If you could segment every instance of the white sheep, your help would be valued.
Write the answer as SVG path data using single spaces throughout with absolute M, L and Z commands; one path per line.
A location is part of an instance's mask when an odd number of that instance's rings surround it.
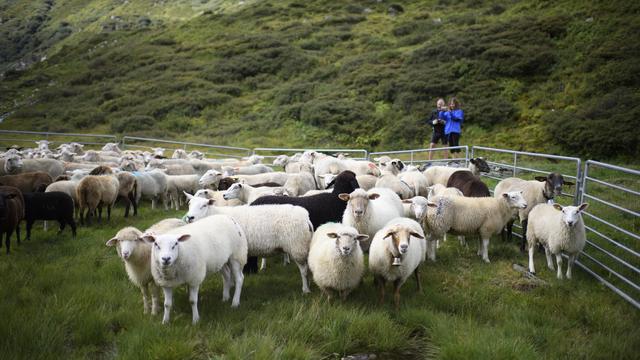
M 171 203 L 171 207 L 178 211 L 182 204 L 183 192 L 187 192 L 192 193 L 196 191 L 200 188 L 199 183 L 199 175 L 166 175 L 167 183 L 167 192 L 169 200 Z
M 158 235 L 147 233 L 142 238 L 149 243 L 153 243 L 151 258 L 151 273 L 156 283 L 163 288 L 164 296 L 164 309 L 163 324 L 169 323 L 170 313 L 173 302 L 173 288 L 186 283 L 188 287 L 189 295 L 192 311 L 192 323 L 195 324 L 200 320 L 197 306 L 199 288 L 208 273 L 213 273 L 221 271 L 223 279 L 223 301 L 228 301 L 230 288 L 235 285 L 235 289 L 231 307 L 239 307 L 243 278 L 242 269 L 247 259 L 247 239 L 241 227 L 231 217 L 224 215 L 214 215 L 193 223 L 170 230 L 163 234 Z
M 462 192 L 458 189 L 454 187 L 447 187 L 443 185 L 438 183 L 428 187 L 427 190 L 427 199 L 437 196 L 464 196 Z
M 300 167 L 298 172 L 288 174 L 287 180 L 283 186 L 289 196 L 300 196 L 306 193 L 311 190 L 317 189 L 317 185 L 313 173 L 313 168 L 310 164 L 301 163 Z
M 397 175 L 400 181 L 408 185 L 413 192 L 412 196 L 428 196 L 428 183 L 426 178 L 421 172 L 416 170 L 414 171 L 405 171 L 401 172 Z
M 432 199 L 432 204 L 437 204 L 435 211 L 439 216 L 435 217 L 438 223 L 434 224 L 429 223 L 430 218 L 427 214 L 425 229 L 429 229 L 436 238 L 440 238 L 446 231 L 456 235 L 479 235 L 481 240 L 478 247 L 478 254 L 485 262 L 489 263 L 488 248 L 491 235 L 500 233 L 502 229 L 511 218 L 513 210 L 526 208 L 527 204 L 520 191 L 515 191 L 501 194 L 499 198 L 483 197 L 479 198 L 457 197 L 437 196 Z
M 379 298 L 380 305 L 384 302 L 385 281 L 393 282 L 394 288 L 395 307 L 399 308 L 400 298 L 400 288 L 411 274 L 415 274 L 418 292 L 422 290 L 419 272 L 419 264 L 424 261 L 425 246 L 424 239 L 424 233 L 421 226 L 416 221 L 405 218 L 397 218 L 390 221 L 375 234 L 369 250 L 369 268 L 373 275 L 380 293 Z
M 252 186 L 259 184 L 271 182 L 272 183 L 276 183 L 282 186 L 286 183 L 289 174 L 282 172 L 270 172 L 266 173 L 251 175 L 241 175 L 233 176 L 233 178 L 237 178 L 239 180 L 244 180 L 248 184 Z
M 213 214 L 226 214 L 232 217 L 239 223 L 246 233 L 249 249 L 249 256 L 265 257 L 284 252 L 290 255 L 299 268 L 302 280 L 302 289 L 304 293 L 310 293 L 307 276 L 308 269 L 307 258 L 314 227 L 309 220 L 309 213 L 302 207 L 290 205 L 269 205 L 251 206 L 221 207 L 216 206 L 214 200 L 195 197 L 185 193 L 190 200 L 189 210 L 186 216 L 187 220 L 191 222 Z
M 327 223 L 316 229 L 312 239 L 308 259 L 309 267 L 312 272 L 314 281 L 330 300 L 333 291 L 337 291 L 342 299 L 346 299 L 347 295 L 358 286 L 364 273 L 364 257 L 359 243 L 368 239 L 368 235 L 360 234 L 352 227 L 334 223 Z
M 238 206 L 243 205 L 243 202 L 238 199 L 234 199 L 226 200 L 224 198 L 225 191 L 216 191 L 208 189 L 201 189 L 196 192 L 193 196 L 208 199 L 214 199 L 216 206 Z
M 188 156 L 185 150 L 183 149 L 175 149 L 172 155 L 172 159 L 188 159 Z
M 152 209 L 155 209 L 158 201 L 160 201 L 165 204 L 165 209 L 168 209 L 166 200 L 167 192 L 167 177 L 164 172 L 156 168 L 155 170 L 143 172 L 134 172 L 132 173 L 136 178 L 138 186 L 138 191 L 136 194 L 136 202 L 139 202 L 141 197 L 152 200 Z
M 378 188 L 384 188 L 391 189 L 395 193 L 402 199 L 407 199 L 414 196 L 414 189 L 412 189 L 410 185 L 403 181 L 393 172 L 383 168 L 381 175 L 376 182 L 375 187 Z
M 131 282 L 141 290 L 143 301 L 143 309 L 145 314 L 151 310 L 151 315 L 156 315 L 159 309 L 159 289 L 153 280 L 151 273 L 151 245 L 145 242 L 142 238 L 143 233 L 134 227 L 125 227 L 119 231 L 114 237 L 106 242 L 106 245 L 111 247 L 115 246 L 119 257 L 123 260 L 127 274 Z M 165 219 L 151 226 L 146 232 L 160 234 L 177 227 L 185 225 L 184 222 L 178 219 Z M 148 298 L 151 297 L 151 305 Z
M 562 252 L 568 253 L 568 264 L 566 273 L 566 277 L 570 280 L 573 265 L 577 257 L 584 248 L 586 241 L 585 227 L 581 214 L 588 206 L 587 202 L 577 206 L 562 206 L 558 204 L 538 204 L 529 214 L 529 225 L 527 233 L 529 256 L 529 272 L 535 273 L 533 257 L 535 250 L 536 244 L 541 244 L 544 246 L 549 269 L 554 270 L 551 254 L 555 255 L 557 264 L 557 278 L 562 280 Z
M 365 234 L 372 238 L 386 223 L 392 219 L 403 216 L 403 207 L 400 198 L 392 190 L 381 188 L 373 188 L 368 191 L 357 189 L 350 194 L 339 194 L 340 199 L 348 202 L 347 206 L 343 215 L 342 223 L 357 229 L 359 233 Z M 368 244 L 363 244 L 364 250 L 368 249 Z
M 273 169 L 263 164 L 254 164 L 252 165 L 236 167 L 232 167 L 228 166 L 222 167 L 223 172 L 228 176 L 239 175 L 253 175 L 273 172 Z
M 224 192 L 223 196 L 224 200 L 238 199 L 244 204 L 250 204 L 258 198 L 262 196 L 273 195 L 286 195 L 287 193 L 283 187 L 253 187 L 247 184 L 241 183 L 234 183 Z

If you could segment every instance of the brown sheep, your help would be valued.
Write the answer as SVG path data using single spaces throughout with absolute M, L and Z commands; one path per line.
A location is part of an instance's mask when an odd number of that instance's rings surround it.
M 6 253 L 10 254 L 10 237 L 15 229 L 18 244 L 20 244 L 20 221 L 25 217 L 24 208 L 24 200 L 21 191 L 14 187 L 6 186 L 0 186 L 0 248 L 2 245 L 2 234 L 5 234 Z
M 452 173 L 446 184 L 447 187 L 453 187 L 459 189 L 465 197 L 490 197 L 491 194 L 486 184 L 481 180 L 479 176 L 473 175 L 470 171 L 463 170 Z
M 137 216 L 137 202 L 135 202 L 137 190 L 137 182 L 135 176 L 128 172 L 120 172 L 115 175 L 119 182 L 118 199 L 122 199 L 125 203 L 125 212 L 124 217 L 128 217 L 130 208 L 133 205 L 133 215 Z M 92 170 L 88 175 L 113 175 L 113 170 L 109 167 L 101 165 Z
M 11 186 L 17 188 L 24 193 L 27 192 L 44 192 L 47 186 L 53 182 L 52 177 L 48 173 L 39 171 L 37 172 L 22 173 L 15 175 L 8 175 L 0 176 L 0 186 Z
M 116 177 L 112 176 L 88 175 L 79 181 L 76 191 L 76 197 L 78 202 L 80 221 L 83 225 L 85 220 L 90 224 L 90 216 L 94 215 L 97 208 L 98 212 L 98 220 L 101 221 L 102 211 L 102 206 L 107 205 L 107 219 L 110 220 L 111 208 L 117 199 L 119 188 L 119 183 Z M 85 215 L 84 209 L 87 210 Z

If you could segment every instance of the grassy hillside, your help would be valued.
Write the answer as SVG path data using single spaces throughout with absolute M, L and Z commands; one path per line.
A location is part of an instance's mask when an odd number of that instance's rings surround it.
M 610 1 L 447 1 L 275 1 L 50 0 L 42 1 L 4 1 L 0 6 L 0 72 L 0 113 L 5 119 L 0 128 L 139 134 L 248 146 L 343 146 L 388 149 L 426 146 L 430 130 L 423 121 L 438 96 L 458 95 L 467 114 L 462 142 L 607 159 L 639 156 L 640 133 L 633 124 L 640 115 L 640 62 L 640 23 L 638 2 Z

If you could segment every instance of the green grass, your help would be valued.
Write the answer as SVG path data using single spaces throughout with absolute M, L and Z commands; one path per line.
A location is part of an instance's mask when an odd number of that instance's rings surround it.
M 0 352 L 3 358 L 20 359 L 78 358 L 229 359 L 307 359 L 336 358 L 353 353 L 375 353 L 380 358 L 502 359 L 507 358 L 530 359 L 548 358 L 633 359 L 640 345 L 639 312 L 584 272 L 577 270 L 572 281 L 556 281 L 554 272 L 547 270 L 541 254 L 536 255 L 537 274 L 550 284 L 539 287 L 511 269 L 512 262 L 527 263 L 517 246 L 493 239 L 490 249 L 491 264 L 484 264 L 475 254 L 475 240 L 467 250 L 451 239 L 440 248 L 437 262 L 423 265 L 423 294 L 417 294 L 414 281 L 408 281 L 402 289 L 402 308 L 396 312 L 390 302 L 378 307 L 371 275 L 367 273 L 362 284 L 346 301 L 328 303 L 314 285 L 311 295 L 302 295 L 299 274 L 295 265 L 283 266 L 280 257 L 271 258 L 267 272 L 246 277 L 239 310 L 221 302 L 221 279 L 216 275 L 209 276 L 200 290 L 201 323 L 190 326 L 191 313 L 185 289 L 181 287 L 175 294 L 171 325 L 162 326 L 160 317 L 143 316 L 140 292 L 127 280 L 123 266 L 113 249 L 103 245 L 119 228 L 129 225 L 144 228 L 163 218 L 182 215 L 183 212 L 151 210 L 144 204 L 137 218 L 123 219 L 121 208 L 116 209 L 111 223 L 79 229 L 77 240 L 72 240 L 68 231 L 58 237 L 54 231 L 43 232 L 38 225 L 30 241 L 13 247 L 12 255 L 0 255 L 0 271 L 4 276 L 0 289 L 1 303 Z

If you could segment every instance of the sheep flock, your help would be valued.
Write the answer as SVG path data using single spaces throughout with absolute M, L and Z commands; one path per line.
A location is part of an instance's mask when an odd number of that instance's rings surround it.
M 96 222 L 110 221 L 113 205 L 120 201 L 126 206 L 123 217 L 129 217 L 129 207 L 133 206 L 133 222 L 144 198 L 155 211 L 186 209 L 183 219 L 168 218 L 143 231 L 131 226 L 118 230 L 105 244 L 115 248 L 132 283 L 141 290 L 144 313 L 155 315 L 160 311 L 160 292 L 164 295 L 164 323 L 169 323 L 174 287 L 187 284 L 193 324 L 199 321 L 198 290 L 205 277 L 220 272 L 223 281 L 222 300 L 231 300 L 231 307 L 239 306 L 244 277 L 257 270 L 257 257 L 263 257 L 262 271 L 268 272 L 264 258 L 280 254 L 298 266 L 304 294 L 311 292 L 309 276 L 330 302 L 335 295 L 343 301 L 360 286 L 366 272 L 373 274 L 380 303 L 384 302 L 386 282 L 392 282 L 395 308 L 400 308 L 400 288 L 409 277 L 414 276 L 418 291 L 423 291 L 419 273 L 429 271 L 426 261 L 435 262 L 438 245 L 449 234 L 477 240 L 479 260 L 489 263 L 489 238 L 510 228 L 516 218 L 525 224 L 523 238 L 528 240 L 530 271 L 534 273 L 533 256 L 537 244 L 545 248 L 549 269 L 554 269 L 551 256 L 556 255 L 559 279 L 562 251 L 570 256 L 566 278 L 571 278 L 571 266 L 584 246 L 585 232 L 580 213 L 588 206 L 566 207 L 550 205 L 564 186 L 572 185 L 556 173 L 526 181 L 515 178 L 504 179 L 490 195 L 478 174 L 492 170 L 484 158 L 470 159 L 469 168 L 450 166 L 433 166 L 419 169 L 387 156 L 370 160 L 353 160 L 342 154 L 332 155 L 310 150 L 292 155 L 279 155 L 269 164 L 263 164 L 265 157 L 254 155 L 243 158 L 212 159 L 201 152 L 176 149 L 171 155 L 161 148 L 153 148 L 149 151 L 121 150 L 117 143 L 108 143 L 98 150 L 89 150 L 79 143 L 62 144 L 54 149 L 48 141 L 38 141 L 35 149 L 10 149 L 0 153 L 0 217 L 3 221 L 2 234 L 7 255 L 14 232 L 20 245 L 20 222 L 27 222 L 27 239 L 35 220 L 58 220 L 61 234 L 68 224 L 75 239 L 77 225 L 90 227 Z M 467 193 L 466 188 L 482 188 L 481 195 Z

